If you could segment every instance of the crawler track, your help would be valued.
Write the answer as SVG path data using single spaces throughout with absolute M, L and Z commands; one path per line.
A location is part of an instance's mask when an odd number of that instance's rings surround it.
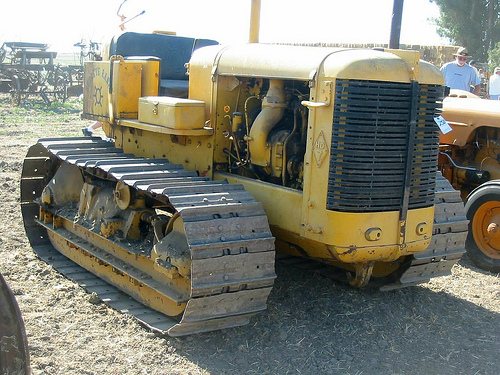
M 241 185 L 233 185 L 200 177 L 164 159 L 145 159 L 126 154 L 112 144 L 96 138 L 65 138 L 61 139 L 42 139 L 30 149 L 24 162 L 21 183 L 21 201 L 25 228 L 31 244 L 39 256 L 50 261 L 64 273 L 98 294 L 102 300 L 114 307 L 132 314 L 149 327 L 172 336 L 179 336 L 248 324 L 250 317 L 266 308 L 266 302 L 274 281 L 274 239 L 271 235 L 264 210 Z M 173 303 L 186 306 L 179 319 L 171 319 L 132 301 L 117 289 L 123 289 L 141 301 L 141 293 L 132 290 L 148 288 L 168 295 L 168 286 L 160 285 L 151 275 L 108 250 L 117 247 L 125 250 L 126 256 L 140 258 L 144 255 L 126 241 L 98 238 L 101 247 L 97 248 L 91 239 L 97 237 L 90 229 L 76 223 L 69 227 L 47 225 L 38 218 L 40 206 L 38 198 L 62 161 L 78 166 L 84 174 L 97 175 L 108 181 L 121 181 L 132 188 L 173 207 L 182 219 L 184 231 L 191 255 L 190 290 L 187 295 L 179 295 Z M 86 265 L 88 271 L 94 272 L 94 268 L 108 267 L 130 282 L 132 291 L 116 282 L 114 287 L 104 284 L 95 276 L 61 257 L 55 248 L 60 251 L 60 247 L 72 249 L 66 256 L 82 265 L 81 257 L 95 259 L 95 267 Z M 63 221 L 71 222 L 73 218 L 65 212 L 53 212 Z

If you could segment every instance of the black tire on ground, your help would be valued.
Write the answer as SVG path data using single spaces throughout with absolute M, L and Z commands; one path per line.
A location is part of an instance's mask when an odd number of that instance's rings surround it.
M 27 339 L 24 325 L 18 305 L 12 292 L 2 275 L 0 273 L 0 341 L 1 345 L 0 356 L 0 374 L 6 374 L 27 375 L 31 374 L 30 363 Z
M 500 180 L 494 180 L 486 183 L 475 189 L 467 198 L 465 204 L 466 214 L 469 221 L 469 229 L 466 242 L 466 250 L 469 257 L 475 265 L 485 270 L 496 273 L 500 272 Z

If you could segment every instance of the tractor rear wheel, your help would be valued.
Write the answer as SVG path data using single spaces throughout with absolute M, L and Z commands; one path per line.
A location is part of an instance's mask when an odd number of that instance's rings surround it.
M 0 273 L 0 374 L 6 374 L 27 375 L 31 374 L 30 361 L 29 356 L 27 339 L 24 325 L 18 305 L 12 292 L 2 275 Z
M 481 268 L 496 273 L 500 272 L 500 180 L 495 180 L 482 185 L 471 193 L 467 198 L 465 204 L 466 214 L 469 221 L 469 230 L 466 242 L 466 247 L 467 253 L 475 265 Z

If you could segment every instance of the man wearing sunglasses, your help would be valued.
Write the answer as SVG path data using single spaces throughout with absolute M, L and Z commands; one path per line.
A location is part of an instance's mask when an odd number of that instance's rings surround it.
M 470 56 L 465 47 L 460 47 L 454 55 L 456 60 L 445 64 L 441 67 L 441 71 L 444 77 L 446 86 L 450 87 L 452 89 L 458 89 L 467 91 L 471 91 L 477 95 L 480 90 L 480 85 L 481 81 L 475 69 L 467 63 L 467 60 Z

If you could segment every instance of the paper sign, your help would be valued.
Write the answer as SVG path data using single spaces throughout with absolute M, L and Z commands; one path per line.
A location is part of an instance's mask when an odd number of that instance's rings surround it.
M 434 120 L 440 129 L 443 134 L 446 134 L 452 131 L 452 129 L 445 119 L 440 115 L 441 116 L 434 117 Z

